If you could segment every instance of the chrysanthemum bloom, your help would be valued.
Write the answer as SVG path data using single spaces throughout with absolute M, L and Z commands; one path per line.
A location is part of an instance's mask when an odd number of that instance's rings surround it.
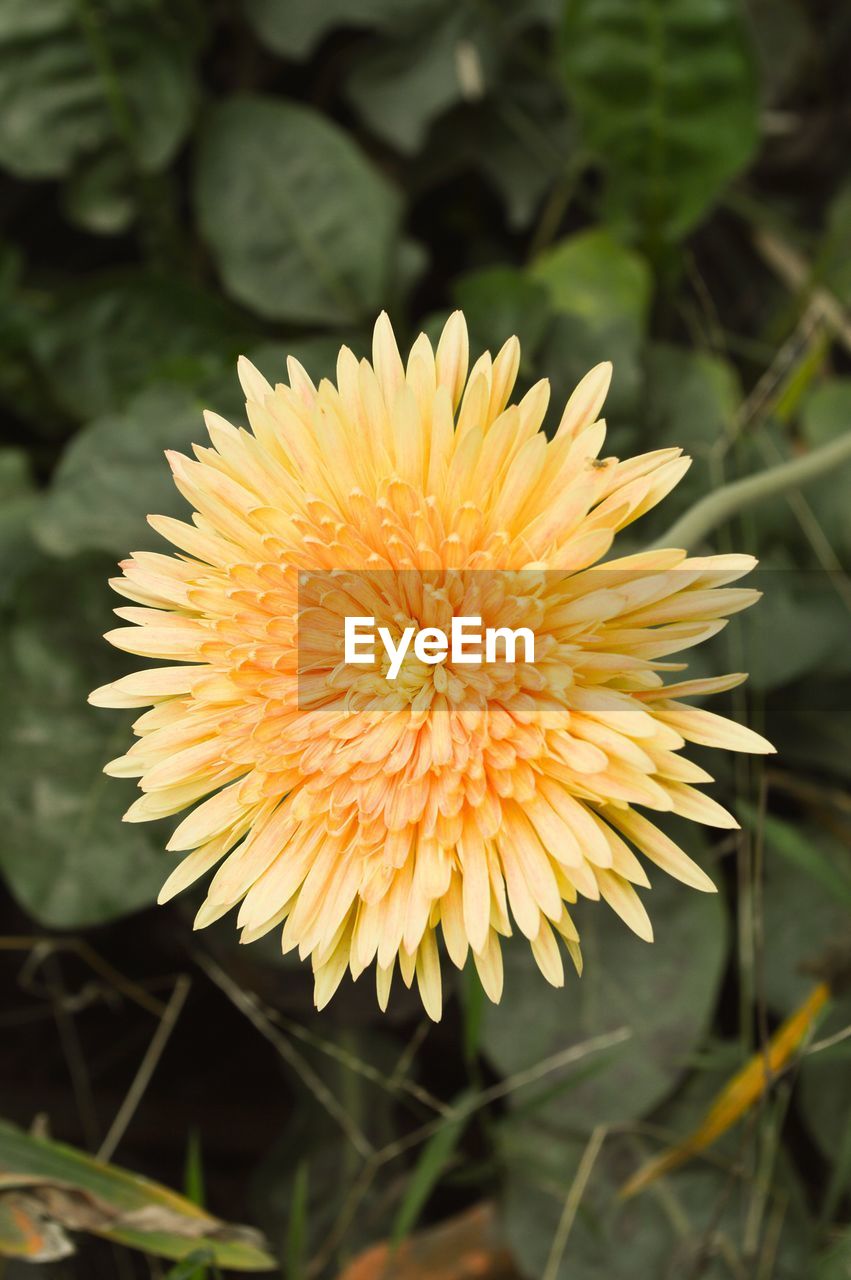
M 641 938 L 652 940 L 651 924 L 635 887 L 649 886 L 641 856 L 699 891 L 714 888 L 705 872 L 636 808 L 673 812 L 712 826 L 735 827 L 734 818 L 693 785 L 711 777 L 679 753 L 687 741 L 755 753 L 773 749 L 757 734 L 682 699 L 734 687 L 744 676 L 663 683 L 683 666 L 662 660 L 719 632 L 726 616 L 750 604 L 759 593 L 727 586 L 755 564 L 744 554 L 690 558 L 681 550 L 654 550 L 600 562 L 618 531 L 655 505 L 683 476 L 689 461 L 671 447 L 625 461 L 598 457 L 606 431 L 598 417 L 612 372 L 607 363 L 592 370 L 571 396 L 552 440 L 541 431 L 550 392 L 544 380 L 509 407 L 520 357 L 516 338 L 469 369 L 464 317 L 452 315 L 436 347 L 421 335 L 403 363 L 386 315 L 376 323 L 372 365 L 341 349 L 336 380 L 315 386 L 298 362 L 289 361 L 289 383 L 272 387 L 246 360 L 239 363 L 252 433 L 207 414 L 212 447 L 170 457 L 177 487 L 196 510 L 191 523 L 155 516 L 150 523 L 183 554 L 135 553 L 112 585 L 137 605 L 116 610 L 127 623 L 106 637 L 126 652 L 175 664 L 141 670 L 93 693 L 96 706 L 151 707 L 134 724 L 139 740 L 106 772 L 138 778 L 143 794 L 125 815 L 129 822 L 170 816 L 201 801 L 175 830 L 168 848 L 185 854 L 159 895 L 163 902 L 219 864 L 195 923 L 204 927 L 237 905 L 243 942 L 282 926 L 282 947 L 312 958 L 317 1007 L 329 1001 L 347 967 L 355 978 L 375 961 L 379 1002 L 387 1002 L 396 960 L 406 984 L 416 978 L 427 1013 L 441 1016 L 440 929 L 450 961 L 460 968 L 471 954 L 487 994 L 497 1001 L 502 985 L 500 939 L 518 928 L 550 983 L 564 983 L 559 937 L 580 970 L 579 938 L 567 906 L 580 896 L 605 900 Z M 426 665 L 410 655 L 394 684 L 380 670 L 341 664 L 339 638 L 321 616 L 364 611 L 393 628 L 424 627 L 464 606 L 463 592 L 492 574 L 481 615 L 516 626 L 535 618 L 536 662 L 502 667 Z M 312 661 L 299 667 L 299 633 L 311 626 Z M 327 575 L 349 569 L 336 594 Z

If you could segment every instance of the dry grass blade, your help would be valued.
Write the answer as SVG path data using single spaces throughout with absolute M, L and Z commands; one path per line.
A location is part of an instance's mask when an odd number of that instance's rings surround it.
M 574 1221 L 594 1166 L 606 1136 L 605 1126 L 597 1126 L 593 1131 L 584 1151 L 568 1193 L 551 1247 L 543 1277 L 543 1280 L 556 1280 Z
M 191 985 L 191 980 L 184 974 L 176 980 L 172 995 L 140 1064 L 137 1073 L 123 1102 L 98 1150 L 98 1158 L 105 1160 L 111 1158 L 141 1100 L 179 1017 Z
M 810 1032 L 816 1019 L 830 997 L 830 990 L 824 982 L 815 986 L 801 1006 L 785 1021 L 762 1049 L 751 1057 L 744 1066 L 719 1093 L 696 1129 L 685 1138 L 644 1165 L 624 1184 L 620 1193 L 623 1198 L 628 1198 L 642 1191 L 658 1178 L 679 1167 L 711 1145 L 734 1125 L 770 1087 L 779 1072 L 785 1068 Z

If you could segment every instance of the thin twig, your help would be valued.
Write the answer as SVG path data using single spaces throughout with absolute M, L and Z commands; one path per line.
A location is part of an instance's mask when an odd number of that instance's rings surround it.
M 574 1221 L 592 1171 L 606 1136 L 606 1126 L 597 1126 L 593 1130 L 579 1163 L 576 1173 L 572 1182 L 554 1235 L 542 1280 L 556 1280 L 564 1253 Z
M 151 996 L 139 985 L 121 973 L 105 960 L 83 939 L 29 935 L 7 935 L 0 938 L 0 951 L 18 951 L 37 952 L 37 963 L 52 954 L 63 951 L 74 953 L 105 980 L 107 984 L 156 1017 L 162 1017 L 166 1006 L 160 1001 Z
M 838 1044 L 843 1042 L 851 1037 L 851 1024 L 828 1037 L 810 1044 L 801 1054 L 802 1057 L 809 1056 L 833 1047 Z
M 179 1017 L 191 986 L 191 979 L 186 975 L 179 975 L 176 979 L 172 995 L 160 1020 L 123 1102 L 97 1152 L 98 1158 L 107 1161 L 111 1158 L 126 1130 L 148 1086 Z
M 421 1019 L 402 1050 L 390 1078 L 393 1081 L 406 1077 L 409 1069 L 428 1034 L 430 1029 L 430 1023 L 425 1019 Z
M 301 1024 L 272 1009 L 264 1006 L 264 1012 L 269 1019 L 296 1038 L 310 1045 L 395 1097 L 405 1092 L 418 1102 L 439 1114 L 448 1114 L 449 1107 L 427 1090 L 408 1078 L 397 1066 L 389 1077 L 349 1050 L 312 1032 Z M 428 1024 L 424 1028 L 427 1034 Z
M 795 775 L 779 769 L 769 768 L 766 772 L 766 778 L 769 785 L 778 789 L 785 791 L 801 800 L 806 804 L 830 805 L 845 814 L 851 814 L 851 796 L 839 787 L 831 787 L 806 779 L 799 778 Z

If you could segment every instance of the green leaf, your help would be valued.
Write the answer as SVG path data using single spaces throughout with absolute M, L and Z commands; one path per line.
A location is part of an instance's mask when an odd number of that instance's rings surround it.
M 38 556 L 31 535 L 31 527 L 40 499 L 32 483 L 26 453 L 21 448 L 0 448 L 0 606 L 13 599 L 14 588 L 21 577 L 30 570 Z
M 539 349 L 550 320 L 550 302 L 546 288 L 542 283 L 511 267 L 492 267 L 463 276 L 455 281 L 455 297 L 466 318 L 473 346 L 496 351 L 509 337 L 516 335 L 520 340 L 522 357 L 527 364 Z
M 735 368 L 727 361 L 719 357 L 663 343 L 654 343 L 648 349 L 645 360 L 645 390 L 644 411 L 653 447 L 681 446 L 693 459 L 692 467 L 664 504 L 656 519 L 665 528 L 713 486 L 716 478 L 711 464 L 732 434 L 736 414 L 742 399 L 741 387 Z M 647 520 L 648 529 L 654 528 L 654 512 Z
M 53 555 L 64 557 L 94 549 L 120 556 L 136 550 L 166 550 L 162 538 L 151 530 L 146 520 L 149 513 L 187 517 L 187 503 L 175 487 L 164 450 L 190 451 L 193 444 L 209 443 L 202 413 L 207 408 L 245 420 L 244 405 L 234 362 L 216 378 L 203 380 L 196 393 L 181 385 L 155 384 L 133 396 L 121 412 L 102 415 L 81 429 L 68 443 L 31 523 L 39 547 Z M 295 355 L 315 379 L 333 374 L 338 344 L 322 337 L 247 347 L 246 354 L 274 383 L 286 374 L 286 355 Z
M 738 635 L 743 668 L 749 672 L 749 688 L 758 691 L 768 691 L 801 679 L 811 672 L 843 671 L 848 672 L 848 651 L 849 607 L 839 592 L 833 575 L 815 569 L 795 570 L 783 548 L 762 554 L 757 570 L 748 576 L 746 585 L 763 593 L 757 605 L 731 621 L 732 633 Z M 782 636 L 783 644 L 776 643 L 777 636 Z
M 649 945 L 636 938 L 613 912 L 600 903 L 580 903 L 574 912 L 585 962 L 581 980 L 568 972 L 564 989 L 553 989 L 542 979 L 526 942 L 519 939 L 505 948 L 505 994 L 502 1004 L 485 1008 L 482 1049 L 503 1076 L 522 1071 L 568 1046 L 625 1026 L 633 1032 L 631 1038 L 581 1067 L 580 1073 L 560 1079 L 559 1089 L 540 1099 L 540 1086 L 511 1095 L 512 1106 L 533 1106 L 542 1124 L 568 1125 L 585 1132 L 594 1126 L 636 1119 L 658 1104 L 680 1076 L 693 1050 L 704 1034 L 715 1003 L 726 950 L 725 916 L 720 897 L 692 892 L 658 872 L 646 904 L 653 921 L 656 940 Z
M 604 229 L 594 229 L 569 236 L 539 256 L 530 274 L 544 285 L 556 311 L 581 317 L 597 330 L 603 330 L 620 316 L 636 336 L 642 332 L 646 323 L 650 299 L 651 279 L 648 267 L 639 254 L 624 247 Z
M 817 448 L 851 431 L 851 378 L 831 378 L 818 385 L 803 401 L 801 415 L 801 430 L 808 445 Z M 851 505 L 848 501 L 848 473 L 840 473 L 815 481 L 807 488 L 806 497 L 835 551 L 842 557 L 851 556 Z M 848 212 L 851 217 L 851 199 L 848 200 Z M 851 279 L 847 296 L 851 299 Z
M 641 378 L 640 356 L 646 327 L 651 293 L 651 275 L 646 262 L 639 254 L 624 247 L 605 230 L 597 229 L 570 235 L 539 256 L 531 268 L 531 277 L 545 287 L 558 321 L 547 343 L 545 359 L 562 377 L 554 384 L 554 401 L 563 401 L 586 371 L 595 364 L 606 359 L 614 362 L 613 382 L 605 410 L 613 417 L 633 410 Z
M 576 124 L 559 81 L 544 75 L 534 61 L 530 68 L 527 43 L 516 38 L 502 52 L 502 65 L 491 94 L 478 101 L 468 100 L 433 122 L 427 148 L 418 159 L 417 174 L 422 185 L 432 187 L 465 171 L 479 172 L 501 198 L 511 230 L 527 229 L 549 188 L 568 172 L 576 146 Z M 491 235 L 493 228 L 479 219 L 469 233 L 478 243 L 483 231 Z
M 851 183 L 845 180 L 828 206 L 825 232 L 814 266 L 815 279 L 829 288 L 846 306 L 851 304 Z
M 67 558 L 85 550 L 101 550 L 119 556 L 140 549 L 163 549 L 163 540 L 146 525 L 148 513 L 185 516 L 188 507 L 174 485 L 164 449 L 189 450 L 193 442 L 203 443 L 206 438 L 201 401 L 179 388 L 155 386 L 133 398 L 124 412 L 97 419 L 74 436 L 64 452 L 34 523 L 38 543 L 49 553 Z
M 567 87 L 582 121 L 585 139 L 607 174 L 606 209 L 609 222 L 628 233 L 642 232 L 651 241 L 680 238 L 699 221 L 727 183 L 750 160 L 758 141 L 757 85 L 752 55 L 738 0 L 642 0 L 567 0 L 562 34 L 561 61 Z
M 213 1252 L 208 1248 L 195 1249 L 167 1272 L 166 1280 L 207 1280 L 210 1274 L 207 1268 L 210 1263 L 214 1262 Z
M 141 170 L 158 170 L 171 159 L 189 127 L 194 107 L 193 42 L 175 19 L 138 0 L 129 5 L 110 0 L 106 9 L 90 0 L 48 0 L 47 4 L 31 5 L 24 0 L 7 0 L 0 24 L 0 165 L 25 178 L 49 178 L 67 175 L 79 160 L 112 143 L 121 142 Z
M 274 51 L 288 57 L 305 59 L 326 35 L 336 26 L 367 27 L 387 27 L 400 16 L 434 8 L 434 0 L 322 0 L 321 4 L 313 0 L 247 0 L 246 12 L 259 37 Z
M 765 948 L 762 965 L 766 999 L 774 1010 L 787 1014 L 798 1005 L 817 979 L 817 968 L 836 960 L 841 967 L 846 950 L 851 906 L 851 858 L 846 841 L 811 823 L 798 825 L 769 816 L 764 820 L 765 862 L 763 909 Z M 831 1220 L 851 1177 L 851 1092 L 849 1088 L 850 1042 L 845 1040 L 802 1058 L 799 1069 L 798 1105 L 800 1114 L 825 1159 L 833 1166 L 825 1194 L 823 1215 Z M 818 1025 L 818 1041 L 844 1032 L 851 1020 L 851 995 L 840 981 L 826 1016 Z
M 4 1197 L 13 1190 L 24 1196 L 27 1205 L 42 1206 L 43 1216 L 59 1224 L 170 1259 L 183 1259 L 204 1249 L 216 1265 L 243 1271 L 269 1271 L 275 1266 L 258 1231 L 222 1222 L 174 1191 L 136 1174 L 95 1159 L 65 1144 L 33 1137 L 5 1121 L 0 1121 L 0 1192 Z
M 851 1182 L 851 1090 L 848 1083 L 851 1078 L 851 1045 L 847 1040 L 832 1047 L 804 1057 L 800 1067 L 800 1088 L 798 1099 L 801 1113 L 824 1158 L 833 1166 L 834 1185 L 828 1188 L 829 1200 L 826 1206 L 827 1216 L 831 1219 L 835 1216 L 839 1200 Z M 846 997 L 838 1014 L 831 1017 L 828 1028 L 839 1030 L 846 1026 L 851 1004 Z M 818 1034 L 820 1040 L 825 1033 L 825 1027 L 820 1024 Z
M 24 285 L 24 255 L 15 247 L 0 240 L 0 403 L 12 418 L 24 421 L 39 435 L 49 433 L 50 427 L 45 428 L 55 410 L 43 378 L 39 376 L 32 354 L 32 340 L 41 320 L 39 301 Z
M 851 1269 L 851 1230 L 845 1230 L 838 1240 L 818 1259 L 813 1275 L 813 1280 L 847 1280 Z
M 63 193 L 63 211 L 70 222 L 84 230 L 101 235 L 115 235 L 126 231 L 135 221 L 137 214 L 137 202 L 133 187 L 133 173 L 127 154 L 119 149 L 111 149 L 84 162 L 71 177 Z
M 355 323 L 377 311 L 388 295 L 397 245 L 399 205 L 397 194 L 359 151 L 346 134 L 315 111 L 290 102 L 246 96 L 217 106 L 202 133 L 197 166 L 195 195 L 201 229 L 213 253 L 228 293 L 265 317 L 337 326 Z
M 467 98 L 481 97 L 495 72 L 497 49 L 493 34 L 483 22 L 481 10 L 463 4 L 437 5 L 416 28 L 410 25 L 358 60 L 346 84 L 346 95 L 372 131 L 406 153 L 414 153 L 423 145 L 431 123 L 451 106 Z M 465 81 L 465 65 L 471 69 Z
M 771 816 L 764 822 L 764 884 L 762 888 L 763 930 L 765 949 L 762 978 L 765 998 L 770 1008 L 786 1017 L 803 1001 L 816 979 L 813 967 L 846 942 L 848 931 L 848 887 L 851 883 L 851 854 L 844 842 L 813 823 L 797 824 Z
M 4 621 L 0 667 L 3 725 L 0 737 L 0 768 L 5 783 L 0 791 L 0 869 L 18 903 L 40 924 L 56 928 L 75 928 L 119 917 L 153 902 L 170 864 L 162 852 L 166 838 L 161 824 L 122 824 L 121 815 L 134 797 L 134 790 L 102 775 L 102 766 L 127 747 L 132 716 L 106 715 L 86 705 L 88 691 L 126 671 L 126 664 L 117 662 L 100 636 L 112 624 L 107 577 L 110 565 L 98 562 L 70 562 L 31 573 L 18 595 L 16 615 Z
M 35 355 L 61 407 L 74 418 L 83 421 L 124 407 L 130 395 L 154 382 L 175 381 L 195 391 L 211 378 L 234 368 L 237 356 L 258 340 L 258 329 L 220 298 L 159 274 L 128 274 L 124 277 L 93 279 L 84 290 L 61 295 L 49 313 L 40 321 L 33 338 Z
M 800 829 L 792 823 L 768 814 L 760 814 L 742 800 L 738 806 L 743 822 L 760 833 L 771 853 L 782 858 L 821 886 L 822 890 L 839 906 L 851 913 L 851 864 L 847 858 L 837 860 L 829 844 L 824 848 L 824 837 L 817 833 Z

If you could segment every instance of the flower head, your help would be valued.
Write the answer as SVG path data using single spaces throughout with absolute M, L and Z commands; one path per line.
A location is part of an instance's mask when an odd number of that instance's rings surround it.
M 683 670 L 668 657 L 713 635 L 759 593 L 728 587 L 755 563 L 743 554 L 690 558 L 681 550 L 654 550 L 604 561 L 616 534 L 663 498 L 689 466 L 679 449 L 664 449 L 625 461 L 599 457 L 606 426 L 598 418 L 612 371 L 607 363 L 590 371 L 570 398 L 552 440 L 541 431 L 550 392 L 544 380 L 509 405 L 521 353 L 516 338 L 469 367 L 464 316 L 455 312 L 434 349 L 422 334 L 403 363 L 386 315 L 375 326 L 372 364 L 341 349 L 335 383 L 314 384 L 297 361 L 288 363 L 289 383 L 272 387 L 246 360 L 239 361 L 250 432 L 206 414 L 212 446 L 170 457 L 176 484 L 195 510 L 191 524 L 156 515 L 149 521 L 181 554 L 133 554 L 112 585 L 135 604 L 116 611 L 128 624 L 106 635 L 121 650 L 169 663 L 133 673 L 91 694 L 96 706 L 151 707 L 134 723 L 138 741 L 105 771 L 138 779 L 143 793 L 126 814 L 128 822 L 159 818 L 192 807 L 167 846 L 184 854 L 159 895 L 163 902 L 217 866 L 195 924 L 201 928 L 235 907 L 245 943 L 280 927 L 283 947 L 312 958 L 319 1008 L 329 1000 L 347 968 L 355 978 L 374 962 L 380 1003 L 386 1005 L 396 962 L 407 985 L 415 976 L 428 1014 L 441 1016 L 440 931 L 450 960 L 460 968 L 471 953 L 485 990 L 496 1001 L 502 988 L 501 937 L 520 930 L 547 980 L 564 983 L 559 938 L 580 970 L 579 938 L 568 908 L 580 896 L 605 900 L 641 938 L 652 940 L 651 924 L 635 886 L 647 887 L 647 861 L 701 891 L 714 888 L 704 871 L 638 809 L 671 811 L 707 825 L 734 827 L 734 818 L 694 785 L 711 777 L 680 753 L 687 741 L 742 751 L 771 751 L 764 738 L 683 699 L 731 688 L 744 676 L 664 683 L 666 674 Z M 496 626 L 532 624 L 539 642 L 534 661 L 478 666 L 423 662 L 410 653 L 392 684 L 380 662 L 368 670 L 342 662 L 342 618 L 370 614 L 392 634 L 474 612 Z

